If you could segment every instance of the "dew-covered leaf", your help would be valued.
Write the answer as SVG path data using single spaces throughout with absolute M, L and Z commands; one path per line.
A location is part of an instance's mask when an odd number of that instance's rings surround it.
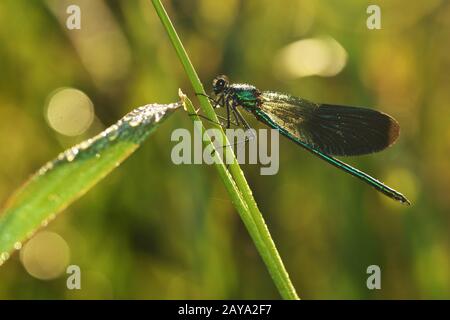
M 151 104 L 140 107 L 129 113 L 115 124 L 111 126 L 96 136 L 68 149 L 38 170 L 8 201 L 3 211 L 0 215 L 0 265 L 7 260 L 12 249 L 19 249 L 23 241 L 30 237 L 39 227 L 47 225 L 55 216 L 59 212 L 85 193 L 127 158 L 167 116 L 180 107 L 182 103 L 164 104 Z

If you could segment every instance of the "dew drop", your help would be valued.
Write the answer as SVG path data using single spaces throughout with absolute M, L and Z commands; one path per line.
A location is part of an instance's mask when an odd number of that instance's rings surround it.
M 18 241 L 18 243 L 17 241 L 14 245 L 14 247 L 16 250 L 20 250 L 22 247 L 22 243 Z
M 42 221 L 41 224 L 42 227 L 46 227 L 48 224 L 48 220 L 46 219 Z
M 38 174 L 41 175 L 45 174 L 45 173 L 53 168 L 53 164 L 50 162 L 48 163 L 39 169 Z
M 114 126 L 111 126 L 109 131 L 108 134 L 108 139 L 111 141 L 115 140 L 118 136 L 119 132 L 118 130 L 118 126 L 116 125 L 112 125 Z
M 162 117 L 162 114 L 158 113 L 156 113 L 155 116 L 155 122 L 159 122 Z
M 131 127 L 135 127 L 141 124 L 142 120 L 143 119 L 139 116 L 135 116 L 137 117 L 133 117 L 129 122 L 129 124 Z
M 83 141 L 80 145 L 80 149 L 84 150 L 88 148 L 90 145 L 91 144 L 89 140 L 87 141 Z
M 66 151 L 65 156 L 67 160 L 68 161 L 70 162 L 74 160 L 79 151 L 78 148 L 73 147 L 73 148 L 70 149 Z

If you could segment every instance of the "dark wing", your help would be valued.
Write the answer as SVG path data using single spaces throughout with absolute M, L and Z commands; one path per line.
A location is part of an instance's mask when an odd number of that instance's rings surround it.
M 263 92 L 261 109 L 257 114 L 261 120 L 273 127 L 280 126 L 296 138 L 316 149 L 330 155 L 344 156 L 368 154 L 382 150 L 391 145 L 399 137 L 399 126 L 396 120 L 386 114 L 373 110 L 364 108 L 322 104 L 318 104 L 299 98 L 272 92 Z

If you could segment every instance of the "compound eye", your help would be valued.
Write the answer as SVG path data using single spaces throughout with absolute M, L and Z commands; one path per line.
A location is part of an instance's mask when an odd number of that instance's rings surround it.
M 226 76 L 222 75 L 215 78 L 213 82 L 213 86 L 215 94 L 218 94 L 224 91 L 228 85 L 229 82 Z

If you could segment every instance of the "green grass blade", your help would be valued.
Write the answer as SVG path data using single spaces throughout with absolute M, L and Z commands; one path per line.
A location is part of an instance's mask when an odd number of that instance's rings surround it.
M 182 103 L 175 103 L 166 105 L 154 104 L 144 106 L 136 109 L 129 113 L 115 124 L 93 138 L 85 141 L 67 150 L 45 165 L 9 199 L 3 212 L 0 216 L 0 266 L 9 257 L 9 253 L 15 248 L 19 248 L 22 240 L 29 238 L 40 226 L 45 225 L 59 212 L 85 193 L 133 153 L 148 136 L 167 116 L 180 107 Z
M 236 188 L 228 188 L 228 183 L 229 173 L 225 174 L 221 173 L 221 167 L 217 167 L 221 178 L 225 185 L 232 199 L 242 199 L 245 203 L 245 207 L 240 208 L 236 207 L 254 242 L 281 296 L 285 299 L 299 299 L 299 297 L 280 256 L 262 215 L 253 197 L 252 192 L 236 159 L 225 134 L 222 129 L 213 108 L 210 103 L 209 99 L 205 97 L 204 89 L 184 47 L 167 13 L 160 0 L 152 0 L 152 3 L 165 29 L 183 67 L 196 93 L 201 95 L 198 96 L 201 108 L 208 119 L 215 123 L 215 127 L 221 130 L 223 140 L 228 147 L 225 149 L 226 153 L 232 154 L 233 163 L 229 165 L 229 170 L 234 181 Z M 186 104 L 187 109 L 190 104 Z M 240 193 L 236 196 L 234 193 Z

